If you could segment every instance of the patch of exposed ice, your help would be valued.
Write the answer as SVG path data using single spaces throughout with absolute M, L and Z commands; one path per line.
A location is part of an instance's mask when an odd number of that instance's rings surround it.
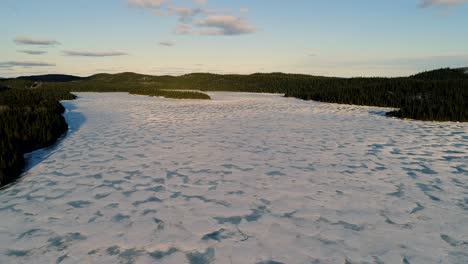
M 0 263 L 306 263 L 468 263 L 468 124 L 424 122 L 387 118 L 379 114 L 386 109 L 310 102 L 266 94 L 210 93 L 211 101 L 183 101 L 115 93 L 80 93 L 80 99 L 64 103 L 68 110 L 66 116 L 71 128 L 70 133 L 55 147 L 30 154 L 30 169 L 18 182 L 0 192 Z

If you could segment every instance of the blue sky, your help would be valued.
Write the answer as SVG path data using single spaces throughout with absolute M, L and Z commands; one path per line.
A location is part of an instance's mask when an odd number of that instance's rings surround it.
M 64 73 L 84 76 L 100 72 L 114 73 L 128 71 L 157 75 L 166 74 L 178 75 L 192 72 L 237 73 L 272 72 L 276 71 L 334 76 L 399 76 L 436 68 L 468 66 L 468 0 L 298 0 L 79 0 L 1 0 L 0 5 L 0 33 L 0 77 L 52 73 Z

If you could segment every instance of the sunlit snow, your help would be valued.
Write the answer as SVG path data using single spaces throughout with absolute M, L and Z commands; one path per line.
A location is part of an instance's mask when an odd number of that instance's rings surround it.
M 468 263 L 468 124 L 425 122 L 387 118 L 382 114 L 385 109 L 309 102 L 270 94 L 210 93 L 213 101 L 179 100 L 134 96 L 122 93 L 81 93 L 78 100 L 65 102 L 70 131 L 56 146 L 31 154 L 29 169 L 19 181 L 0 191 L 0 263 L 319 263 Z

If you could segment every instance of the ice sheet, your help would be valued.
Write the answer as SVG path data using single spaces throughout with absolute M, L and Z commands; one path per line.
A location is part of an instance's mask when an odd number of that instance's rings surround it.
M 211 93 L 212 101 L 175 100 L 115 93 L 80 93 L 78 100 L 63 103 L 68 109 L 66 116 L 71 128 L 67 136 L 54 147 L 31 154 L 29 169 L 19 181 L 0 192 L 0 263 L 298 263 L 468 263 L 468 124 L 425 122 L 388 118 L 381 115 L 385 109 L 309 102 L 267 94 Z

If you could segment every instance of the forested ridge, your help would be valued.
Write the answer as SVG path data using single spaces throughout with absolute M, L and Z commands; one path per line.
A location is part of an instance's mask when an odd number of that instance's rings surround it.
M 59 100 L 74 99 L 73 95 L 65 91 L 45 89 L 36 89 L 32 90 L 20 89 L 3 89 L 0 93 L 0 186 L 4 185 L 13 181 L 21 172 L 24 166 L 25 161 L 23 155 L 27 152 L 52 145 L 63 133 L 67 131 L 68 127 L 62 115 L 65 109 L 59 102 Z
M 409 77 L 391 78 L 345 78 L 327 77 L 298 74 L 270 73 L 259 73 L 248 75 L 224 75 L 204 73 L 194 73 L 177 77 L 171 76 L 154 76 L 132 73 L 110 74 L 98 74 L 77 81 L 65 82 L 53 82 L 43 83 L 44 87 L 74 91 L 117 92 L 124 92 L 179 98 L 210 99 L 207 95 L 197 92 L 190 92 L 177 93 L 176 90 L 223 91 L 272 93 L 281 93 L 288 97 L 293 97 L 305 100 L 313 100 L 325 102 L 398 108 L 388 114 L 392 116 L 422 120 L 447 121 L 457 121 L 464 122 L 468 121 L 468 76 L 463 69 L 451 69 L 447 68 L 417 74 Z M 20 86 L 25 86 L 25 80 L 17 80 Z
M 224 75 L 204 73 L 189 74 L 177 77 L 171 76 L 154 76 L 131 73 L 109 74 L 99 74 L 87 77 L 81 77 L 66 75 L 53 75 L 31 76 L 0 80 L 0 186 L 10 182 L 21 173 L 24 163 L 23 153 L 53 144 L 68 128 L 62 115 L 64 110 L 59 100 L 75 98 L 70 92 L 127 92 L 135 94 L 185 99 L 211 99 L 208 95 L 192 90 L 205 91 L 223 91 L 273 93 L 281 93 L 288 97 L 325 102 L 386 107 L 398 109 L 387 114 L 392 116 L 424 120 L 468 122 L 468 76 L 463 69 L 451 69 L 447 68 L 420 73 L 409 77 L 391 78 L 341 78 L 279 73 L 259 73 L 248 75 Z

